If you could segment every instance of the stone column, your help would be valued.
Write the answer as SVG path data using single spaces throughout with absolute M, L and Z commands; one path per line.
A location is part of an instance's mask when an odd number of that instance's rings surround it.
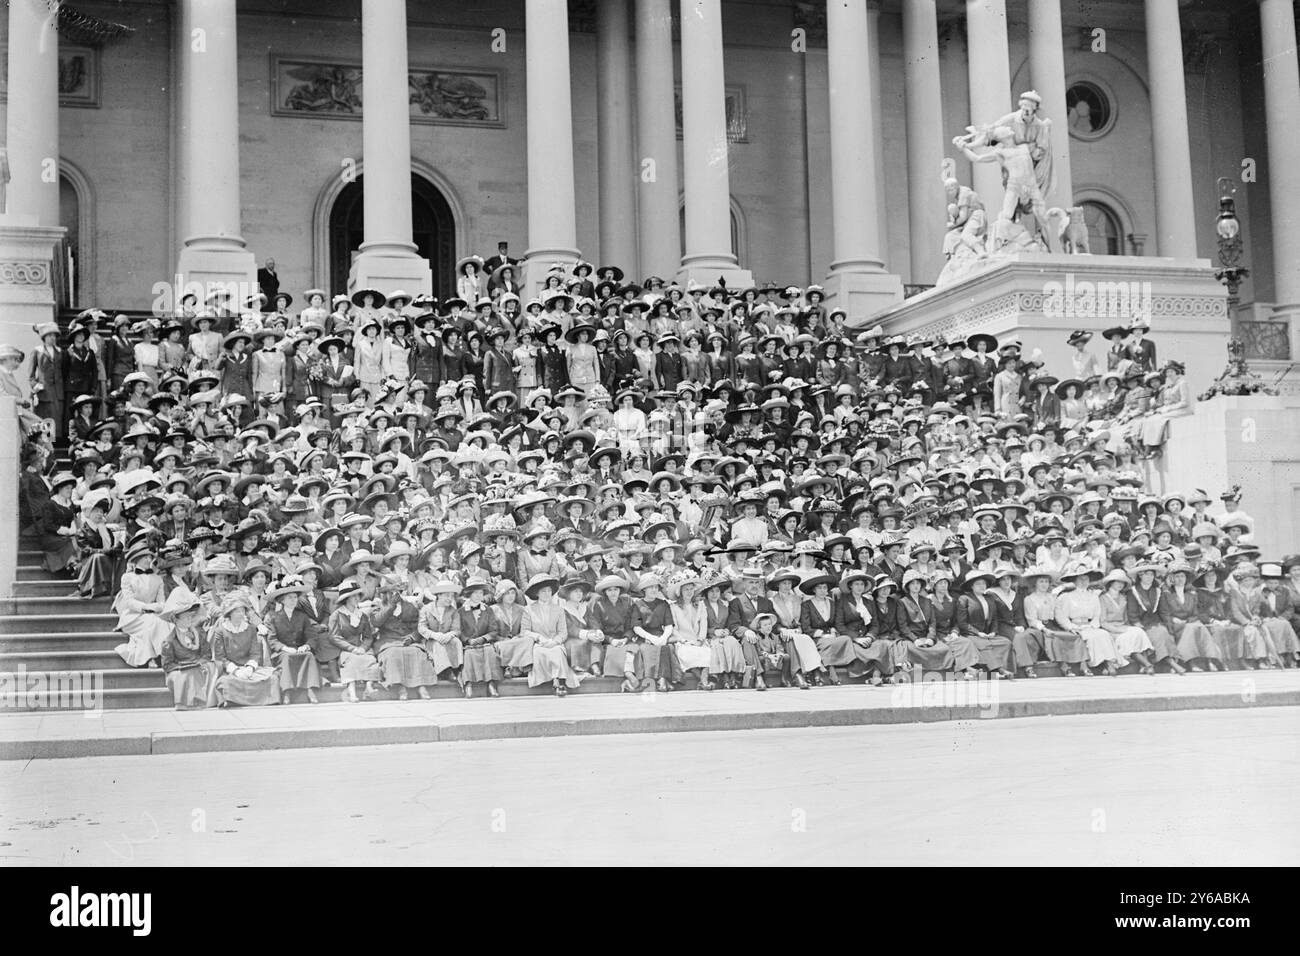
M 972 124 L 988 124 L 1012 111 L 1015 107 L 1010 88 L 1009 59 L 1005 0 L 966 0 L 970 115 Z M 999 166 L 994 163 L 972 163 L 972 186 L 994 218 L 1002 203 L 1003 191 Z
M 349 271 L 349 289 L 370 288 L 386 293 L 400 289 L 414 294 L 432 292 L 431 263 L 420 257 L 412 240 L 410 121 L 406 4 L 389 0 L 362 0 L 363 221 L 365 237 Z
M 0 396 L 0 598 L 13 598 L 20 539 L 19 514 L 19 476 L 21 472 L 21 443 L 18 425 L 16 399 L 8 396 Z
M 635 194 L 638 171 L 633 144 L 628 0 L 606 0 L 597 6 L 598 137 L 599 151 L 599 262 L 615 263 L 630 273 L 636 269 Z
M 526 7 L 526 60 L 528 219 L 529 247 L 525 254 L 524 287 L 530 296 L 540 287 L 548 267 L 555 262 L 570 264 L 579 257 L 576 236 L 576 205 L 572 127 L 568 13 L 566 0 L 528 0 Z
M 867 36 L 867 57 L 870 73 L 871 109 L 869 127 L 872 133 L 874 161 L 873 181 L 875 185 L 878 229 L 879 233 L 879 252 L 885 267 L 889 267 L 890 246 L 889 219 L 886 191 L 885 137 L 882 132 L 884 111 L 882 93 L 880 42 L 880 16 L 883 0 L 867 0 L 868 31 Z
M 235 0 L 193 0 L 179 6 L 178 138 L 183 166 L 177 173 L 177 187 L 184 195 L 177 277 L 182 284 L 199 283 L 206 290 L 226 287 L 239 305 L 256 291 L 256 264 L 241 235 L 238 94 L 239 89 Z
M 946 219 L 946 203 L 941 171 L 945 148 L 935 0 L 903 0 L 904 81 L 906 98 L 906 137 L 908 148 L 908 186 L 911 282 L 921 284 L 933 284 L 943 266 L 942 246 Z
M 683 164 L 685 191 L 686 245 L 677 279 L 684 286 L 691 280 L 713 285 L 721 275 L 733 286 L 752 284 L 752 275 L 740 268 L 731 248 L 729 167 L 720 0 L 681 0 L 681 52 L 682 64 Z
M 828 302 L 847 311 L 850 322 L 858 322 L 902 299 L 901 279 L 885 272 L 881 252 L 882 236 L 875 139 L 882 135 L 870 104 L 877 101 L 872 92 L 869 30 L 866 0 L 827 0 L 827 14 L 833 250 L 834 257 L 825 284 Z
M 635 0 L 637 162 L 638 224 L 641 277 L 656 274 L 666 278 L 677 270 L 681 259 L 678 153 L 674 99 L 674 80 L 671 0 Z M 630 264 L 621 264 L 630 273 Z
M 7 152 L 11 178 L 7 188 L 7 213 L 22 217 L 34 217 L 33 226 L 56 227 L 60 226 L 58 161 L 59 157 L 58 35 L 54 16 L 43 2 L 9 2 L 8 21 L 8 39 Z
M 7 48 L 6 158 L 11 179 L 5 189 L 6 207 L 0 210 L 0 340 L 15 345 L 29 355 L 37 342 L 31 326 L 56 319 L 56 258 L 62 255 L 59 198 L 58 36 L 53 17 L 42 2 L 9 2 Z
M 1042 115 L 1051 120 L 1051 147 L 1056 189 L 1044 198 L 1048 207 L 1059 206 L 1066 209 L 1073 205 L 1073 196 L 1070 154 L 1070 139 L 1067 121 L 1063 37 L 1060 0 L 1035 0 L 1029 4 L 1028 14 L 1030 82 L 1042 98 L 1040 109 Z
M 1193 194 L 1179 9 L 1179 0 L 1145 0 L 1145 18 L 1152 117 L 1152 131 L 1156 202 L 1156 254 L 1163 257 L 1195 258 L 1197 253 Z
M 1300 211 L 1294 198 L 1300 190 L 1300 169 L 1295 150 L 1296 131 L 1300 128 L 1300 71 L 1297 64 L 1297 34 L 1293 8 L 1289 0 L 1261 0 L 1260 6 L 1268 160 L 1268 173 L 1275 293 L 1274 316 L 1290 322 L 1291 358 L 1300 357 Z

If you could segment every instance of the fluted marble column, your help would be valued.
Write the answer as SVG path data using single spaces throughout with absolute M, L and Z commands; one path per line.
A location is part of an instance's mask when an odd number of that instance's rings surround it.
M 682 254 L 680 231 L 678 152 L 674 103 L 674 80 L 671 0 L 636 0 L 636 85 L 638 230 L 641 272 L 643 277 L 654 274 L 666 277 L 678 270 Z
M 833 259 L 825 282 L 828 302 L 848 312 L 850 321 L 860 320 L 901 299 L 901 280 L 885 272 L 881 251 L 882 235 L 876 147 L 876 138 L 882 135 L 870 104 L 877 102 L 873 94 L 867 0 L 827 0 L 827 18 Z
M 908 186 L 911 282 L 922 284 L 933 284 L 943 266 L 942 246 L 946 219 L 946 201 L 941 179 L 942 162 L 946 154 L 944 146 L 942 101 L 935 0 L 903 0 L 904 81 L 906 104 L 906 136 L 908 148 Z
M 966 0 L 970 116 L 973 124 L 991 123 L 1014 109 L 1010 84 L 1009 59 L 1005 0 Z M 1003 193 L 1000 171 L 996 163 L 973 163 L 972 176 L 973 187 L 988 209 L 995 210 L 1001 206 Z
M 185 283 L 199 282 L 206 289 L 225 286 L 238 303 L 256 291 L 256 263 L 241 234 L 237 29 L 236 0 L 192 0 L 178 6 L 181 24 L 178 33 L 178 151 L 177 190 L 183 194 L 178 236 L 182 243 L 176 271 Z
M 528 203 L 528 227 L 529 247 L 525 254 L 524 287 L 531 294 L 539 288 L 551 263 L 570 264 L 577 259 L 576 214 L 568 13 L 566 0 L 529 0 L 526 4 L 526 71 Z
M 681 0 L 681 31 L 684 194 L 685 198 L 686 244 L 677 280 L 684 284 L 692 280 L 711 284 L 724 275 L 732 285 L 749 284 L 753 277 L 740 268 L 731 248 L 729 169 L 721 12 L 720 0 Z
M 429 262 L 419 257 L 412 239 L 410 119 L 406 11 L 405 3 L 388 0 L 362 0 L 363 105 L 363 212 L 365 237 L 351 269 L 349 284 L 351 288 L 373 288 L 386 293 L 399 289 L 413 293 L 432 292 L 432 277 Z
M 1152 117 L 1152 152 L 1155 168 L 1157 254 L 1164 257 L 1195 258 L 1197 250 L 1191 164 L 1179 10 L 1179 0 L 1145 0 L 1145 18 Z
M 632 122 L 633 108 L 631 83 L 628 0 L 605 0 L 597 6 L 598 140 L 599 186 L 599 262 L 613 262 L 632 274 L 636 266 L 636 232 L 632 225 L 636 219 L 636 195 L 637 167 L 633 145 Z
M 1051 120 L 1052 169 L 1055 177 L 1055 190 L 1044 198 L 1048 207 L 1059 206 L 1068 209 L 1073 203 L 1069 129 L 1067 124 L 1065 74 L 1060 0 L 1033 0 L 1028 6 L 1029 52 L 1030 81 L 1042 99 L 1040 113 Z
M 1300 127 L 1300 68 L 1297 63 L 1297 33 L 1293 7 L 1289 0 L 1261 0 L 1260 7 L 1268 160 L 1268 175 L 1274 271 L 1274 316 L 1289 321 L 1291 328 L 1291 358 L 1300 357 L 1300 208 L 1295 198 L 1300 192 L 1300 169 L 1295 150 L 1296 132 Z

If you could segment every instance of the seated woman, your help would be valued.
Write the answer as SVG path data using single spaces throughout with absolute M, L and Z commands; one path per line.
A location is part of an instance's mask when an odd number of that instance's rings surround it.
M 705 610 L 707 641 L 711 652 L 710 675 L 720 678 L 723 689 L 738 689 L 741 685 L 746 668 L 743 650 L 740 643 L 726 626 L 729 612 L 728 604 L 724 596 L 731 584 L 726 578 L 713 570 L 707 570 L 699 583 L 701 603 Z
M 987 596 L 986 591 L 996 580 L 993 572 L 973 568 L 964 579 L 966 593 L 957 599 L 956 623 L 959 634 L 970 639 L 978 652 L 980 664 L 996 678 L 1014 677 L 1009 668 L 1013 648 L 1012 641 L 998 633 L 1001 610 L 1000 602 Z
M 1080 675 L 1090 676 L 1086 643 L 1081 635 L 1061 628 L 1057 623 L 1057 598 L 1052 589 L 1052 571 L 1046 568 L 1035 566 L 1026 570 L 1022 578 L 1031 590 L 1024 596 L 1023 607 L 1026 630 L 1036 635 L 1050 660 L 1058 664 L 1066 677 L 1075 677 L 1074 665 L 1078 666 Z
M 432 603 L 426 604 L 418 611 L 418 630 L 434 672 L 439 679 L 453 678 L 460 682 L 464 659 L 464 646 L 459 630 L 460 623 L 457 598 L 462 589 L 456 581 L 444 580 L 435 583 L 424 592 L 433 598 Z M 413 595 L 407 599 L 414 601 L 418 599 Z
M 272 705 L 280 703 L 278 675 L 271 663 L 270 651 L 265 641 L 258 633 L 258 625 L 249 617 L 246 597 L 236 592 L 231 592 L 220 607 L 212 632 L 213 658 L 220 672 L 216 684 L 215 695 L 219 708 L 234 704 L 244 706 Z
M 1166 572 L 1166 586 L 1161 593 L 1157 609 L 1163 626 L 1177 642 L 1179 659 L 1187 661 L 1193 672 L 1224 670 L 1223 655 L 1207 624 L 1200 620 L 1197 591 L 1190 585 L 1191 569 L 1187 564 L 1179 562 L 1171 565 Z
M 640 689 L 640 681 L 636 674 L 635 636 L 632 632 L 633 603 L 627 595 L 629 581 L 621 575 L 608 573 L 594 583 L 596 597 L 591 606 L 590 625 L 601 631 L 604 650 L 602 672 L 608 675 L 622 677 L 621 692 L 634 692 Z
M 600 676 L 603 656 L 603 633 L 590 621 L 590 610 L 587 599 L 591 592 L 591 585 L 586 579 L 573 575 L 565 579 L 559 589 L 560 600 L 559 605 L 565 612 L 567 633 L 565 645 L 570 665 L 576 673 Z
M 891 640 L 878 640 L 873 600 L 870 591 L 876 580 L 864 570 L 853 570 L 843 576 L 840 583 L 841 593 L 836 601 L 835 628 L 838 633 L 845 634 L 856 647 L 856 651 L 871 684 L 878 685 L 894 673 L 895 667 Z
M 802 597 L 795 589 L 795 585 L 802 582 L 802 577 L 794 568 L 786 568 L 770 576 L 767 586 L 769 590 L 773 590 L 770 599 L 780 624 L 779 633 L 789 646 L 789 667 L 795 686 L 805 689 L 809 688 L 808 677 L 815 683 L 822 683 L 820 672 L 823 666 L 822 658 L 812 637 L 802 631 Z M 783 674 L 783 683 L 788 678 Z
M 310 703 L 318 703 L 317 689 L 321 686 L 321 675 L 311 644 L 320 627 L 298 603 L 307 587 L 298 576 L 287 576 L 267 593 L 269 601 L 258 633 L 266 639 L 279 673 L 282 703 L 289 704 L 294 691 L 304 690 Z
M 1180 675 L 1186 673 L 1186 667 L 1182 664 L 1176 641 L 1160 612 L 1161 590 L 1156 582 L 1157 570 L 1153 565 L 1148 564 L 1137 567 L 1135 583 L 1128 590 L 1128 618 L 1145 631 L 1152 646 L 1152 658 L 1154 665 L 1166 661 L 1171 672 Z
M 399 700 L 409 699 L 409 688 L 415 688 L 420 699 L 431 698 L 429 688 L 437 683 L 438 673 L 422 638 L 425 617 L 418 604 L 416 595 L 403 594 L 397 585 L 379 586 L 376 593 L 379 606 L 372 620 L 377 630 L 374 648 L 387 687 L 397 687 Z M 426 611 L 434 606 L 428 604 Z
M 1199 620 L 1207 626 L 1218 647 L 1226 669 L 1241 663 L 1243 657 L 1245 636 L 1243 627 L 1230 619 L 1228 609 L 1228 593 L 1223 584 L 1224 568 L 1216 563 L 1205 564 L 1195 580 L 1197 587 L 1197 610 Z
M 218 668 L 213 659 L 212 647 L 201 622 L 201 602 L 188 588 L 176 588 L 166 599 L 161 617 L 173 624 L 173 631 L 162 647 L 162 667 L 177 710 L 195 709 L 215 706 Z
M 522 637 L 520 627 L 524 608 L 519 602 L 519 588 L 512 579 L 502 579 L 495 586 L 495 600 L 490 609 L 493 617 L 496 636 L 495 648 L 504 669 L 504 677 L 523 677 L 531 669 L 533 661 L 532 652 L 533 642 Z
M 127 635 L 128 640 L 115 648 L 116 653 L 131 667 L 160 666 L 163 643 L 170 636 L 172 625 L 161 617 L 165 598 L 162 579 L 154 570 L 155 554 L 142 544 L 127 554 L 125 561 L 127 569 L 122 578 L 121 588 L 111 607 L 119 615 L 116 629 Z
M 1108 676 L 1116 675 L 1119 656 L 1112 633 L 1100 625 L 1101 611 L 1099 595 L 1089 587 L 1094 576 L 1099 580 L 1101 574 L 1088 566 L 1076 564 L 1067 567 L 1059 575 L 1063 588 L 1057 593 L 1057 624 L 1065 633 L 1077 635 L 1085 642 L 1088 653 L 1088 666 L 1080 669 L 1084 674 L 1091 676 L 1094 668 L 1102 668 Z
M 497 638 L 496 621 L 485 603 L 491 584 L 486 578 L 472 577 L 467 580 L 461 593 L 462 605 L 458 617 L 458 634 L 463 647 L 463 664 L 460 677 L 465 698 L 472 697 L 472 684 L 485 683 L 488 697 L 499 697 L 497 682 L 503 678 L 502 664 L 495 647 Z
M 1132 623 L 1128 613 L 1128 603 L 1125 592 L 1132 584 L 1127 572 L 1115 568 L 1102 579 L 1103 590 L 1099 596 L 1100 614 L 1099 625 L 1112 635 L 1118 655 L 1118 666 L 1124 667 L 1130 656 L 1139 664 L 1142 674 L 1154 674 L 1154 667 L 1147 653 L 1153 650 L 1151 642 L 1144 630 Z
M 383 680 L 383 674 L 374 651 L 376 631 L 369 612 L 362 604 L 362 590 L 354 580 L 340 587 L 337 597 L 337 606 L 328 619 L 327 628 L 329 641 L 339 652 L 338 663 L 340 679 L 346 685 L 344 701 L 358 702 L 357 683 L 365 682 L 364 699 L 369 700 L 374 697 L 377 683 Z
M 1249 669 L 1283 667 L 1284 657 L 1290 659 L 1300 645 L 1290 624 L 1281 618 L 1266 616 L 1265 592 L 1262 586 L 1259 567 L 1252 562 L 1246 561 L 1232 569 L 1232 577 L 1237 586 L 1228 594 L 1228 612 L 1230 620 L 1242 627 L 1244 635 L 1243 661 Z
M 579 677 L 570 665 L 565 648 L 568 632 L 566 612 L 552 600 L 559 583 L 557 579 L 544 573 L 539 573 L 530 578 L 524 594 L 531 601 L 523 611 L 520 627 L 521 637 L 534 642 L 533 663 L 528 676 L 529 687 L 536 687 L 551 681 L 556 696 L 562 697 L 580 685 Z
M 924 591 L 925 576 L 910 568 L 904 575 L 903 596 L 897 601 L 896 625 L 900 638 L 898 645 L 910 664 L 920 666 L 923 671 L 946 671 L 961 670 L 967 679 L 976 679 L 977 673 L 978 653 L 969 641 L 962 639 L 955 645 L 949 640 L 944 640 L 938 629 L 938 615 L 933 601 Z M 963 659 L 959 662 L 954 651 L 962 651 Z
M 841 684 L 838 667 L 846 667 L 850 677 L 860 677 L 867 672 L 870 658 L 863 647 L 855 642 L 847 631 L 841 633 L 836 624 L 836 605 L 830 594 L 831 585 L 838 582 L 832 575 L 826 574 L 804 579 L 799 586 L 805 595 L 800 612 L 800 631 L 812 638 L 827 672 L 830 683 L 836 685 Z M 821 679 L 818 673 L 813 683 L 820 683 Z
M 710 678 L 710 668 L 713 654 L 707 643 L 707 612 L 701 603 L 696 600 L 698 582 L 691 572 L 680 571 L 670 577 L 665 587 L 672 615 L 673 629 L 668 641 L 672 646 L 682 672 L 697 671 L 698 689 L 706 691 L 714 690 L 715 685 Z
M 897 594 L 900 584 L 900 579 L 889 573 L 881 573 L 874 578 L 871 612 L 873 619 L 874 642 L 888 652 L 894 670 L 889 676 L 889 683 L 904 683 L 908 679 L 902 671 L 909 671 L 912 666 L 900 641 L 901 636 L 898 624 L 899 610 Z
M 39 549 L 43 552 L 42 567 L 49 572 L 72 576 L 78 575 L 78 534 L 75 519 L 77 513 L 71 496 L 78 480 L 71 472 L 61 472 L 52 478 L 50 484 L 50 496 L 41 507 L 34 509 L 34 523 L 39 542 Z
M 88 496 L 82 503 L 82 521 L 76 540 L 80 556 L 77 595 L 90 598 L 100 595 L 108 596 L 118 591 L 122 568 L 122 551 L 117 536 L 108 524 L 108 516 L 113 504 L 111 496 L 97 493 L 95 497 Z

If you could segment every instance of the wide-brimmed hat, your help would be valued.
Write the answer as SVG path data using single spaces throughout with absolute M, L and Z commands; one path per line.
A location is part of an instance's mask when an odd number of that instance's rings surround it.
M 560 580 L 556 577 L 543 572 L 534 575 L 530 578 L 524 590 L 526 597 L 531 600 L 535 600 L 539 591 L 545 587 L 549 587 L 554 591 L 559 589 Z

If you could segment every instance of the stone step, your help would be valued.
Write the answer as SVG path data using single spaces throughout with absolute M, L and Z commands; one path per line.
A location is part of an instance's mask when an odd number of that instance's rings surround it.
M 20 577 L 13 585 L 13 597 L 18 598 L 56 598 L 77 597 L 77 584 L 75 580 L 64 577 L 51 577 L 40 580 L 24 580 Z
M 29 565 L 40 566 L 43 558 L 43 552 L 38 549 L 23 545 L 18 553 L 18 561 L 20 565 Z
M 55 575 L 44 568 L 39 564 L 39 556 L 35 562 L 28 562 L 21 558 L 17 570 L 16 581 L 43 581 L 55 579 Z
M 0 634 L 0 653 L 62 653 L 72 651 L 110 651 L 124 640 L 125 636 L 120 632 L 105 630 L 101 631 L 40 633 L 32 634 Z
M 66 680 L 70 675 L 90 686 L 105 688 L 148 688 L 165 686 L 165 676 L 160 668 L 129 668 L 113 654 L 117 667 L 110 660 L 107 667 L 87 666 L 69 666 L 37 667 L 26 665 L 21 672 L 26 674 L 29 681 L 50 676 L 54 678 L 62 677 Z M 18 674 L 21 661 L 0 662 L 0 674 Z M 50 683 L 58 683 L 53 678 Z M 46 655 L 45 660 L 53 659 Z
M 0 599 L 0 621 L 5 616 L 45 616 L 56 617 L 86 615 L 106 615 L 111 613 L 112 599 L 106 597 L 86 598 L 63 596 L 27 596 Z M 71 582 L 67 582 L 68 591 L 72 590 L 75 585 Z
M 117 615 L 93 612 L 79 614 L 69 613 L 58 615 L 42 613 L 7 613 L 0 607 L 0 635 L 33 635 L 72 632 L 82 633 L 112 631 L 117 623 Z
M 28 672 L 86 670 L 111 672 L 119 669 L 131 670 L 112 647 L 92 649 L 62 649 L 51 651 L 29 649 L 20 651 L 0 650 L 0 673 L 16 671 L 21 665 Z
M 173 707 L 173 698 L 170 690 L 164 684 L 156 687 L 105 688 L 73 700 L 43 699 L 34 700 L 25 694 L 19 701 L 16 694 L 0 694 L 0 716 L 7 711 L 19 713 L 28 712 L 75 711 L 99 708 L 108 710 L 125 709 L 167 708 Z

